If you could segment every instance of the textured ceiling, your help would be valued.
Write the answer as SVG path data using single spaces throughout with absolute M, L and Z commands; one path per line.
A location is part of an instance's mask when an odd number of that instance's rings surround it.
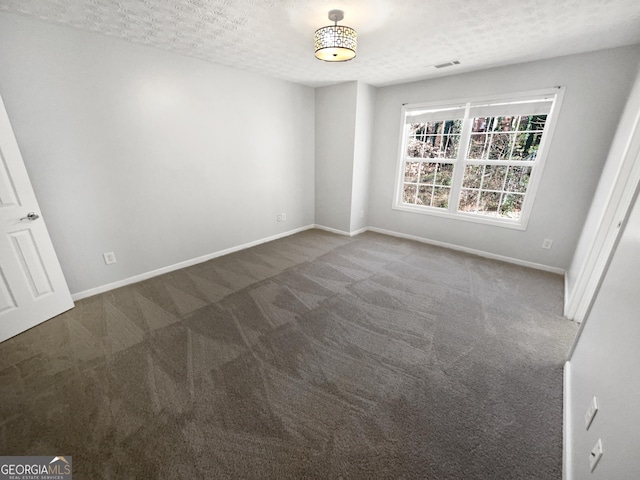
M 356 80 L 379 86 L 526 61 L 631 44 L 640 43 L 640 0 L 483 0 L 338 0 L 329 2 L 312 0 L 0 0 L 0 10 L 123 39 L 229 66 L 313 86 Z M 313 52 L 313 34 L 315 29 L 328 24 L 327 13 L 333 7 L 346 11 L 343 24 L 355 28 L 359 33 L 357 58 L 349 62 L 329 64 L 315 59 Z M 459 59 L 460 65 L 438 70 L 433 65 Z

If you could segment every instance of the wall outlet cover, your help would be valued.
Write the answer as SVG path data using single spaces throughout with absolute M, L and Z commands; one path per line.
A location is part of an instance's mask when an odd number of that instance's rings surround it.
M 602 440 L 598 439 L 589 456 L 590 467 L 590 471 L 593 472 L 603 455 L 603 451 Z
M 103 254 L 104 261 L 106 265 L 114 264 L 117 261 L 114 252 L 107 252 Z

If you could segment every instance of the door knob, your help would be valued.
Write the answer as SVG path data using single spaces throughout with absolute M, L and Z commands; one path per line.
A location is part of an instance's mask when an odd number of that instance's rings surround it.
M 26 217 L 21 218 L 20 221 L 26 220 L 33 221 L 39 218 L 39 215 L 33 212 L 29 212 Z

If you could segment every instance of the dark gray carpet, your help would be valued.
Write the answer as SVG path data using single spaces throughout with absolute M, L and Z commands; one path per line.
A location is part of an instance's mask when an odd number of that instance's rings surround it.
M 312 229 L 302 233 L 78 302 L 76 308 L 0 345 L 0 449 L 2 455 L 72 455 L 75 478 L 324 478 L 561 479 L 562 366 L 577 326 L 562 318 L 563 280 L 558 276 L 369 232 L 351 239 Z

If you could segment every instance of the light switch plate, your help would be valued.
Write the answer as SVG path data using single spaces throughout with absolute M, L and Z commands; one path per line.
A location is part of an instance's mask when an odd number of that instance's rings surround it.
M 590 404 L 584 416 L 586 429 L 588 430 L 594 419 L 599 408 L 597 398 L 594 396 L 592 399 Z

